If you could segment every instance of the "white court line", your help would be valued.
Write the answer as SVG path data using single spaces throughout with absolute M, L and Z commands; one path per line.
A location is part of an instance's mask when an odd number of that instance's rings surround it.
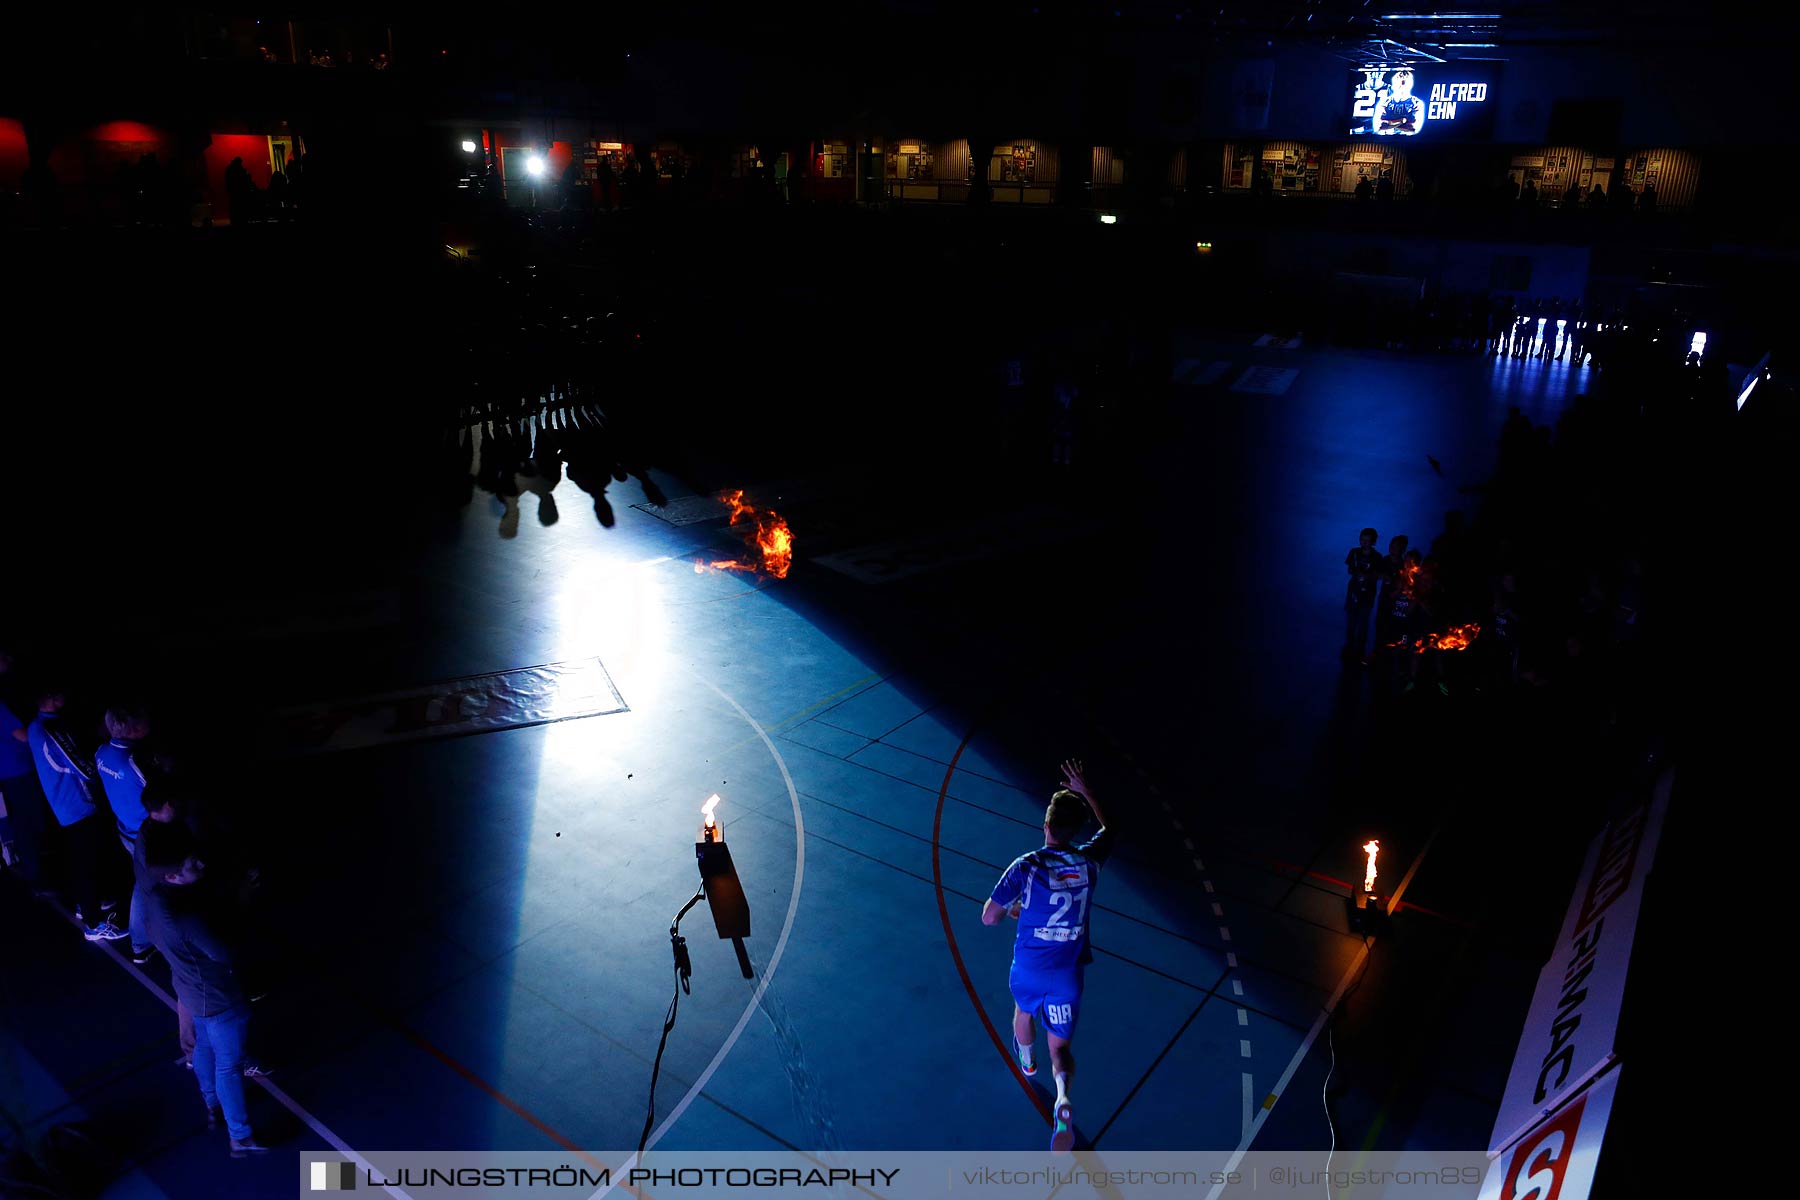
M 1272 1098 L 1278 1098 L 1287 1086 L 1322 1029 L 1340 1002 L 1350 982 L 1369 955 L 1373 939 L 1365 937 L 1358 953 L 1351 962 L 1270 1094 Z M 1271 1102 L 1258 1110 L 1253 1122 L 1225 1167 L 1223 1172 L 1228 1175 L 1236 1170 L 1273 1107 Z M 1441 820 L 1403 878 L 1398 891 L 1403 891 L 1415 875 L 1443 825 Z M 1224 1184 L 1214 1186 L 1207 1194 L 1207 1200 L 1219 1200 Z M 1397 895 L 1389 905 L 1390 916 L 1399 903 Z M 1236 967 L 1235 955 L 1227 954 L 1230 965 Z
M 1232 983 L 1234 995 L 1240 996 L 1244 995 L 1243 986 L 1241 979 L 1232 979 Z
M 369 1177 L 376 1169 L 364 1158 L 284 1091 L 269 1081 L 266 1076 L 257 1076 L 250 1079 L 260 1087 L 340 1154 L 354 1162 Z M 176 1000 L 160 985 L 153 980 L 136 964 L 129 961 L 112 946 L 108 945 L 103 949 L 172 1012 L 177 1010 Z M 382 1189 L 398 1200 L 413 1200 L 407 1193 L 396 1186 L 383 1184 Z M 72 915 L 58 901 L 50 900 L 51 906 L 73 925 L 80 927 Z
M 1392 916 L 1398 909 L 1403 895 L 1412 881 L 1447 820 L 1447 816 L 1440 820 L 1415 858 L 1390 899 L 1386 909 L 1387 915 Z
M 1349 983 L 1369 955 L 1371 942 L 1365 937 L 1362 947 L 1350 964 L 1272 1091 L 1271 1097 L 1279 1097 L 1291 1080 L 1326 1022 L 1330 1019 Z M 1272 1109 L 1272 1103 L 1258 1110 L 1253 1120 L 1248 1120 L 1239 1146 L 1223 1170 L 1228 1174 L 1235 1171 Z M 1416 874 L 1444 824 L 1440 822 L 1410 866 L 1390 902 L 1387 910 L 1390 916 L 1398 908 L 1400 897 Z M 1214 1187 L 1207 1195 L 1207 1200 L 1218 1200 L 1223 1184 Z M 1250 1076 L 1245 1075 L 1245 1105 L 1248 1113 Z M 1234 979 L 1234 986 L 1241 992 L 1241 985 Z M 1244 1049 L 1247 1057 L 1248 1043 L 1242 1042 Z
M 1240 1039 L 1240 1047 L 1241 1057 L 1246 1058 L 1251 1058 L 1251 1043 L 1245 1039 Z
M 760 973 L 757 986 L 734 1027 L 709 1063 L 677 1104 L 651 1134 L 644 1147 L 646 1153 L 662 1139 L 698 1096 L 738 1041 L 751 1018 L 755 1014 L 784 953 L 796 918 L 803 883 L 805 834 L 803 816 L 796 788 L 787 764 L 763 727 L 734 699 L 689 667 L 690 672 L 738 713 L 765 745 L 780 771 L 790 796 L 796 829 L 795 874 L 784 924 L 768 963 Z M 640 1159 L 635 1151 L 612 1175 L 612 1179 L 627 1178 Z M 598 1200 L 613 1190 L 614 1184 L 610 1182 L 589 1199 Z
M 1248 1026 L 1248 1013 L 1246 1009 L 1240 1008 L 1237 1010 L 1238 1024 L 1241 1026 Z
M 1242 1125 L 1243 1130 L 1246 1136 L 1252 1124 L 1253 1102 L 1253 1079 L 1251 1073 L 1245 1072 L 1242 1076 Z
M 1356 973 L 1369 954 L 1370 942 L 1366 938 L 1361 948 L 1348 967 L 1270 1094 L 1279 1097 L 1287 1086 L 1322 1029 L 1331 1016 Z M 1249 1147 L 1272 1111 L 1272 1105 L 1267 1105 L 1257 1110 L 1250 1127 L 1244 1133 L 1239 1145 L 1223 1169 L 1225 1175 L 1236 1171 Z M 1218 1200 L 1225 1185 L 1221 1183 L 1213 1187 L 1207 1194 L 1207 1200 Z

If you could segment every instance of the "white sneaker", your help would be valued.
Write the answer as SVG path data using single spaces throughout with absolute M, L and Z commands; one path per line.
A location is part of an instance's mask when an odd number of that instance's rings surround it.
M 1055 1123 L 1051 1146 L 1052 1152 L 1065 1153 L 1073 1149 L 1075 1141 L 1075 1134 L 1071 1104 L 1065 1101 L 1055 1106 Z
M 1015 1043 L 1016 1058 L 1021 1072 L 1028 1077 L 1036 1076 L 1037 1070 L 1034 1058 L 1033 1048 Z
M 129 936 L 129 931 L 114 924 L 112 919 L 109 915 L 99 925 L 86 928 L 84 935 L 87 941 L 109 941 L 122 939 Z

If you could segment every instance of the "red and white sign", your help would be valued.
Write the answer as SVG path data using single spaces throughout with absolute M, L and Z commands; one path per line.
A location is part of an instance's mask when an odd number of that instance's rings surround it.
M 1640 804 L 1608 823 L 1590 847 L 1556 947 L 1540 976 L 1493 1130 L 1488 1153 L 1495 1156 L 1560 1107 L 1614 1061 L 1617 1030 L 1644 883 L 1652 867 L 1672 781 L 1666 772 Z
M 1491 1163 L 1478 1200 L 1586 1200 L 1592 1189 L 1604 1134 L 1610 1116 L 1620 1068 L 1604 1075 L 1516 1145 Z
M 627 707 L 600 659 L 590 658 L 454 679 L 366 697 L 307 705 L 277 713 L 268 732 L 269 752 L 276 754 L 316 754 L 436 737 L 485 732 L 626 711 Z

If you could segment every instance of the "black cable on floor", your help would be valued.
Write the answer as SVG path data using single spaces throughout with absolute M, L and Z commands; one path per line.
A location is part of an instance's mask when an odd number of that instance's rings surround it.
M 1332 1116 L 1328 1090 L 1332 1076 L 1335 1072 L 1335 1045 L 1334 1030 L 1338 1019 L 1349 999 L 1362 985 L 1372 964 L 1373 948 L 1376 939 L 1369 937 L 1365 943 L 1370 951 L 1366 957 L 1354 983 L 1342 995 L 1326 1022 L 1330 1063 L 1321 1092 L 1322 1105 L 1330 1134 L 1330 1147 L 1326 1161 L 1325 1186 L 1327 1200 L 1333 1200 L 1330 1174 L 1331 1162 L 1335 1155 L 1336 1143 L 1335 1123 Z
M 679 911 L 671 922 L 670 933 L 675 975 L 675 987 L 665 1020 L 654 1060 L 649 1092 L 648 1109 L 638 1148 L 640 1156 L 644 1151 L 655 1120 L 655 1096 L 661 1061 L 669 1035 L 675 1026 L 681 995 L 690 992 L 691 963 L 685 940 L 679 933 L 680 920 L 704 897 L 704 888 L 700 888 Z

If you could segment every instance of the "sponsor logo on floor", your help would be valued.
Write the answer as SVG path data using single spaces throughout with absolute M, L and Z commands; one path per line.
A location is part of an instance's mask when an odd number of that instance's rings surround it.
M 334 752 L 429 738 L 479 733 L 629 711 L 600 659 L 588 658 L 442 681 L 354 699 L 327 701 L 277 712 L 265 734 L 266 750 L 277 755 L 302 755 Z

